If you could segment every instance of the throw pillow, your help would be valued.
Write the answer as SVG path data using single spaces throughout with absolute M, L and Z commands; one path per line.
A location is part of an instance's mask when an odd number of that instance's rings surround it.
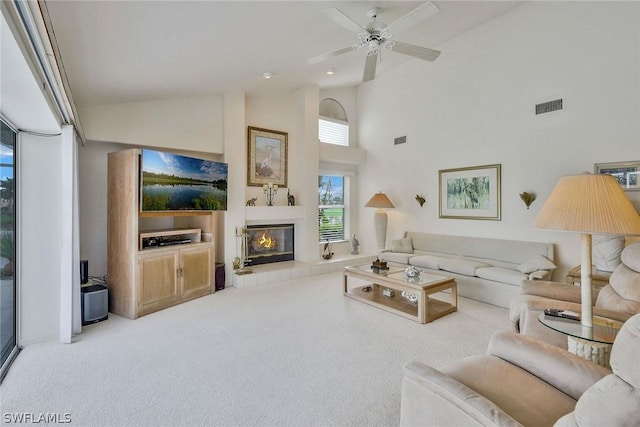
M 534 258 L 521 264 L 517 269 L 520 273 L 527 274 L 540 270 L 551 270 L 556 268 L 555 264 L 547 258 L 542 255 L 539 255 Z
M 405 253 L 413 253 L 413 249 L 412 240 L 411 238 L 402 238 L 404 239 L 400 239 L 392 240 L 392 251 L 394 252 Z

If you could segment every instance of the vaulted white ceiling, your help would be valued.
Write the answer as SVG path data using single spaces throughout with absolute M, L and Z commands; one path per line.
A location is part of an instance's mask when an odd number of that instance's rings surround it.
M 366 14 L 373 6 L 382 8 L 377 20 L 389 23 L 423 3 L 412 1 L 76 1 L 49 0 L 41 4 L 49 18 L 76 106 L 82 106 L 217 94 L 238 90 L 253 94 L 290 90 L 309 84 L 316 84 L 323 88 L 355 85 L 361 82 L 366 53 L 362 50 L 344 54 L 313 66 L 306 59 L 353 44 L 358 36 L 333 22 L 324 12 L 328 8 L 338 8 L 363 26 L 370 21 Z M 437 49 L 443 43 L 518 6 L 521 2 L 497 1 L 435 1 L 441 12 L 394 36 L 397 40 Z M 384 51 L 377 75 L 404 62 L 419 60 L 393 52 Z M 267 80 L 261 76 L 266 71 L 274 73 L 274 77 Z M 328 75 L 323 71 L 332 67 L 336 74 Z M 425 68 L 437 66 L 437 62 L 422 64 Z

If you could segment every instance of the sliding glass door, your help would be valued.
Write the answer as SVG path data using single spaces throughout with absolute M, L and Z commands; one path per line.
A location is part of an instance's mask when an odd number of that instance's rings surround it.
M 16 254 L 15 241 L 16 220 L 15 163 L 16 133 L 4 123 L 0 121 L 1 128 L 0 139 L 0 381 L 4 375 L 8 364 L 17 350 L 16 325 L 16 292 L 15 265 Z

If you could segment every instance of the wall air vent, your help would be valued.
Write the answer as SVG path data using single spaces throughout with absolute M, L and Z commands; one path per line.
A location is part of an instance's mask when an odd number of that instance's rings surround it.
M 563 99 L 558 99 L 556 100 L 550 101 L 543 103 L 537 104 L 536 107 L 536 115 L 550 112 L 563 109 Z
M 407 137 L 405 136 L 402 136 L 394 138 L 394 145 L 396 145 L 405 144 L 407 141 Z

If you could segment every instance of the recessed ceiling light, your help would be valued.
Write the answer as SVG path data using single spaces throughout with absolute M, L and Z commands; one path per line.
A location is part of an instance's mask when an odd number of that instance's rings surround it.
M 334 69 L 332 68 L 330 68 L 326 70 L 326 74 L 329 75 L 333 75 L 334 73 Z
M 269 79 L 273 77 L 273 73 L 271 72 L 265 72 L 264 71 L 263 76 L 265 79 Z

